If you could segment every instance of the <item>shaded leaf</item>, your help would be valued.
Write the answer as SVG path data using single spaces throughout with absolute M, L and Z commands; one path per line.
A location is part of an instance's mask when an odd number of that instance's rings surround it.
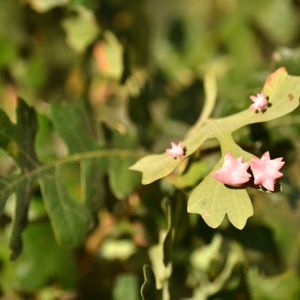
M 60 243 L 71 247 L 78 246 L 85 237 L 90 225 L 90 213 L 85 204 L 77 202 L 71 198 L 66 189 L 63 179 L 60 167 L 56 167 L 47 171 L 39 181 L 40 183 L 45 205 L 50 218 L 56 240 Z
M 257 2 L 258 6 L 256 10 L 254 16 L 257 22 L 268 37 L 276 43 L 286 44 L 290 42 L 296 34 L 297 22 L 297 15 L 296 15 L 291 1 L 272 0 L 263 1 Z M 274 26 L 275 23 L 278 26 Z
M 14 260 L 19 256 L 22 250 L 23 243 L 22 242 L 22 235 L 21 237 L 22 232 L 26 226 L 27 222 L 29 207 L 32 191 L 32 184 L 30 178 L 27 180 L 22 182 L 16 191 L 16 207 L 12 225 L 12 231 L 10 239 L 9 245 L 11 249 L 11 259 Z
M 2 110 L 0 112 L 0 119 L 2 124 L 0 132 L 0 145 L 16 162 L 22 171 L 22 174 L 13 178 L 17 180 L 28 173 L 34 168 L 38 166 L 38 161 L 36 155 L 34 146 L 36 133 L 37 133 L 37 121 L 35 112 L 33 108 L 28 106 L 24 100 L 18 98 L 18 104 L 16 113 L 17 117 L 17 124 L 12 123 Z M 27 218 L 33 185 L 34 181 L 29 178 L 12 188 L 10 180 L 1 180 L 2 189 L 0 195 L 0 212 L 1 214 L 7 199 L 11 193 L 15 193 L 16 208 L 15 212 L 10 240 L 10 247 L 12 251 L 11 258 L 14 259 L 19 255 L 22 249 L 22 232 L 27 223 Z
M 64 141 L 67 145 L 70 153 L 72 154 L 89 150 L 94 150 L 99 149 L 100 144 L 97 141 L 93 135 L 93 127 L 89 120 L 87 115 L 82 105 L 78 103 L 64 102 L 56 103 L 52 103 L 51 108 L 51 119 L 53 122 L 55 128 Z
M 300 74 L 300 47 L 293 49 L 285 47 L 283 47 L 276 50 L 273 54 L 273 59 L 275 63 L 276 66 L 279 67 L 284 66 L 287 70 L 287 71 L 293 75 L 295 75 L 299 76 Z
M 180 188 L 192 187 L 196 184 L 208 173 L 209 169 L 209 167 L 207 163 L 201 160 L 195 162 L 193 162 L 185 173 L 180 176 L 168 177 L 167 179 L 173 184 L 177 187 Z
M 148 265 L 144 265 L 143 270 L 144 277 L 144 281 L 141 287 L 141 296 L 143 300 L 156 300 L 158 299 L 157 295 L 157 291 L 155 285 L 156 283 L 155 276 L 150 266 Z
M 169 231 L 161 231 L 160 234 L 159 239 L 159 243 L 153 246 L 149 249 L 149 255 L 154 274 L 155 274 L 156 282 L 156 287 L 157 289 L 161 289 L 165 287 L 168 280 L 172 273 L 172 264 L 169 262 L 166 266 L 164 263 L 164 258 L 165 242 L 168 232 Z
M 94 124 L 90 121 L 86 112 L 80 103 L 74 103 L 62 102 L 60 103 L 53 103 L 51 106 L 51 118 L 54 124 L 55 129 L 63 139 L 67 146 L 71 154 L 100 149 L 103 147 L 103 142 L 97 140 L 94 135 Z M 81 161 L 80 165 L 81 173 L 81 180 L 84 198 L 84 200 L 90 208 L 93 213 L 96 213 L 102 205 L 104 196 L 102 180 L 107 166 L 106 159 L 100 158 L 92 158 L 88 160 Z
M 76 274 L 75 261 L 70 250 L 58 246 L 54 238 L 50 226 L 46 222 L 41 224 L 30 224 L 24 233 L 24 251 L 19 260 L 17 261 L 14 276 L 14 285 L 23 290 L 28 291 L 33 291 L 44 286 L 50 280 L 56 279 L 63 287 L 70 288 L 75 282 Z
M 118 276 L 114 285 L 113 292 L 113 300 L 121 300 L 125 299 L 130 300 L 138 300 L 140 299 L 138 291 L 138 281 L 136 277 L 136 276 L 128 274 L 123 274 Z
M 163 248 L 163 262 L 166 267 L 171 263 L 171 261 L 173 246 L 174 231 L 173 224 L 173 219 L 172 208 L 173 210 L 172 204 L 170 199 L 165 199 L 164 204 L 164 209 L 167 221 L 167 227 L 165 235 L 162 246 Z
M 256 300 L 265 300 L 288 299 L 297 299 L 300 297 L 299 276 L 295 272 L 291 271 L 286 272 L 276 276 L 271 277 L 267 277 L 257 271 L 252 269 L 248 273 L 248 277 L 247 279 L 249 284 L 251 299 Z

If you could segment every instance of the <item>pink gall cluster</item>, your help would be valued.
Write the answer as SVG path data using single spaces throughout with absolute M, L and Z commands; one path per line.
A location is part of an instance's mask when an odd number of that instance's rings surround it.
M 269 105 L 268 99 L 266 97 L 264 93 L 265 92 L 261 92 L 254 96 L 250 96 L 251 101 L 253 102 L 250 106 L 249 108 L 254 111 L 257 112 L 261 112 L 266 110 Z
M 263 154 L 261 158 L 253 157 L 250 162 L 243 162 L 243 156 L 236 159 L 232 156 L 231 152 L 229 152 L 225 155 L 224 160 L 223 166 L 218 170 L 212 173 L 213 177 L 224 184 L 229 185 L 235 187 L 239 187 L 246 183 L 250 180 L 251 176 L 247 171 L 250 166 L 254 179 L 254 184 L 261 186 L 270 191 L 274 191 L 274 187 L 277 179 L 281 178 L 284 175 L 278 171 L 282 168 L 285 163 L 282 157 L 278 158 L 272 160 L 268 151 Z
M 224 160 L 224 162 L 222 168 L 212 173 L 212 176 L 219 181 L 223 183 L 231 186 L 238 187 L 247 182 L 248 182 L 251 176 L 247 171 L 249 167 L 250 163 L 244 163 L 243 161 L 243 157 L 238 157 L 240 158 L 236 159 L 232 156 L 231 152 L 229 152 L 225 155 Z
M 180 142 L 177 144 L 173 142 L 171 142 L 171 148 L 166 149 L 166 153 L 175 159 L 183 159 L 185 154 L 185 150 L 184 146 L 182 142 Z

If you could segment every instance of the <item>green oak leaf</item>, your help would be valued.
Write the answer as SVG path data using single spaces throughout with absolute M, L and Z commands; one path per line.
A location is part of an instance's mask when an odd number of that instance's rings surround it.
M 103 149 L 104 144 L 102 141 L 98 141 L 95 136 L 95 129 L 96 125 L 92 123 L 82 103 L 61 102 L 51 104 L 51 119 L 55 128 L 66 144 L 69 150 L 70 154 L 80 153 L 90 151 L 95 151 Z M 80 174 L 83 193 L 84 201 L 93 214 L 97 213 L 103 202 L 104 192 L 104 188 L 102 183 L 104 174 L 107 167 L 106 159 L 102 158 L 93 158 L 89 159 L 83 160 L 80 163 Z
M 296 76 L 291 76 L 286 73 L 284 69 L 280 68 L 269 76 L 263 89 L 265 93 L 269 98 L 271 105 L 265 113 L 258 114 L 248 109 L 230 116 L 217 119 L 212 119 L 208 118 L 197 125 L 189 132 L 183 142 L 186 148 L 186 157 L 194 153 L 207 140 L 211 138 L 218 138 L 219 134 L 219 128 L 230 134 L 244 126 L 256 123 L 265 122 L 278 118 L 287 114 L 295 109 L 299 105 L 300 89 L 300 78 Z M 179 164 L 181 160 L 176 160 L 164 153 L 163 154 L 151 155 L 145 157 L 136 162 L 130 169 L 137 171 L 142 172 L 142 183 L 147 184 L 166 176 L 172 172 Z
M 192 192 L 188 200 L 188 213 L 197 213 L 201 215 L 206 223 L 211 227 L 216 228 L 221 224 L 226 214 L 231 222 L 236 228 L 241 229 L 244 227 L 248 218 L 253 215 L 253 210 L 250 198 L 246 190 L 228 187 L 213 178 L 210 173 Z M 231 136 L 220 136 L 221 149 L 223 156 L 226 152 L 231 151 L 234 157 L 238 157 L 242 156 L 247 160 L 251 158 L 251 154 L 241 149 L 234 141 Z M 221 159 L 214 168 L 214 170 L 220 168 L 223 163 L 223 159 Z
M 205 121 L 202 116 L 196 124 L 188 133 L 183 142 L 186 149 L 186 153 L 185 158 L 195 152 L 207 139 L 216 138 L 220 143 L 223 157 L 227 151 L 231 151 L 235 157 L 243 156 L 246 160 L 250 159 L 252 155 L 240 149 L 232 138 L 232 133 L 244 126 L 256 123 L 269 121 L 285 115 L 297 108 L 299 104 L 300 94 L 300 77 L 288 75 L 284 68 L 279 68 L 268 77 L 262 90 L 268 98 L 271 105 L 264 113 L 256 113 L 249 109 L 243 111 L 229 116 L 217 119 L 208 118 L 209 114 L 205 113 Z M 208 225 L 214 228 L 219 226 L 222 222 L 226 214 L 233 225 L 241 230 L 244 227 L 248 218 L 253 214 L 253 210 L 250 199 L 245 189 L 235 189 L 227 187 L 216 180 L 209 174 L 191 193 L 188 203 L 188 212 L 200 214 Z M 142 172 L 142 184 L 148 184 L 170 174 L 178 165 L 181 161 L 172 158 L 165 153 L 161 154 L 147 156 L 141 159 L 132 166 L 131 169 Z M 210 101 L 210 105 L 214 98 L 207 95 L 206 99 Z M 219 168 L 222 164 L 222 158 L 214 169 Z
M 217 181 L 211 176 L 207 176 L 196 188 L 192 193 L 189 199 L 188 206 L 188 213 L 197 213 L 201 215 L 206 223 L 211 227 L 214 228 L 218 227 L 222 222 L 226 214 L 233 225 L 239 229 L 242 229 L 245 225 L 248 218 L 253 215 L 253 210 L 250 198 L 245 189 L 232 189 Z
M 90 222 L 91 218 L 90 213 L 85 203 L 81 203 L 71 198 L 66 188 L 62 175 L 61 168 L 58 166 L 44 173 L 40 182 L 42 193 L 47 211 L 48 212 L 56 240 L 61 244 L 71 247 L 80 245 L 86 234 L 90 226 Z
M 136 156 L 136 152 L 131 150 L 121 150 L 103 149 L 103 142 L 97 140 L 94 133 L 94 127 L 83 106 L 77 103 L 55 103 L 51 105 L 51 118 L 56 130 L 66 144 L 70 152 L 68 156 L 51 160 L 44 163 L 39 162 L 35 153 L 36 139 L 38 128 L 35 110 L 29 106 L 22 99 L 18 99 L 16 124 L 12 123 L 3 110 L 0 110 L 0 145 L 14 160 L 21 171 L 7 177 L 0 177 L 0 216 L 8 199 L 16 200 L 15 212 L 13 218 L 11 234 L 9 243 L 12 251 L 11 258 L 16 260 L 22 249 L 22 232 L 27 224 L 29 206 L 33 190 L 40 185 L 45 206 L 57 241 L 62 244 L 72 247 L 80 245 L 92 225 L 103 202 L 103 178 L 107 169 L 107 158 L 111 156 L 124 158 Z
M 13 221 L 11 235 L 9 244 L 12 251 L 11 258 L 14 259 L 18 257 L 22 250 L 22 233 L 27 223 L 27 217 L 34 181 L 32 178 L 27 178 L 17 186 L 12 187 L 11 180 L 16 180 L 29 172 L 39 165 L 34 148 L 35 138 L 37 131 L 37 121 L 35 112 L 33 108 L 27 105 L 25 101 L 19 98 L 17 104 L 17 108 L 16 112 L 17 118 L 17 123 L 13 124 L 2 110 L 0 110 L 0 120 L 1 124 L 0 135 L 0 147 L 4 149 L 15 161 L 18 166 L 21 170 L 21 176 L 17 175 L 10 179 L 1 179 L 0 206 L 0 214 L 1 214 L 9 195 L 13 193 L 16 195 L 16 206 Z

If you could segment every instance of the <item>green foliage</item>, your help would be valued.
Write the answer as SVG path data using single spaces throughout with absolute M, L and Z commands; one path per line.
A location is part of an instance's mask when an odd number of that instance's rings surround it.
M 37 159 L 34 150 L 35 137 L 37 130 L 36 116 L 34 110 L 21 99 L 17 109 L 17 125 L 12 124 L 3 111 L 1 111 L 3 126 L 1 135 L 2 147 L 11 155 L 22 170 L 21 175 L 15 175 L 8 181 L 2 179 L 1 204 L 2 210 L 9 195 L 15 192 L 16 198 L 16 209 L 10 243 L 13 260 L 20 254 L 22 248 L 21 233 L 27 222 L 27 217 L 31 195 L 37 181 L 40 185 L 45 204 L 57 241 L 62 244 L 71 247 L 80 245 L 84 239 L 93 222 L 93 215 L 101 208 L 104 193 L 101 181 L 105 173 L 107 162 L 101 156 L 109 156 L 114 154 L 109 151 L 103 151 L 101 144 L 94 139 L 83 109 L 76 104 L 59 104 L 55 102 L 52 106 L 51 115 L 54 126 L 66 143 L 71 154 L 70 159 L 51 162 L 42 166 L 38 165 Z M 74 198 L 68 191 L 64 173 L 68 168 L 68 163 L 80 161 L 80 191 L 79 199 Z M 118 182 L 124 178 L 115 179 L 112 175 L 115 181 L 114 189 L 117 195 L 124 196 L 124 187 Z M 125 186 L 127 193 L 136 185 L 136 180 L 132 183 Z M 123 169 L 124 177 L 128 171 Z M 88 154 L 81 157 L 80 153 Z M 120 161 L 126 162 L 126 158 Z
M 0 204 L 0 212 L 2 211 L 9 195 L 14 192 L 16 196 L 16 204 L 14 220 L 10 243 L 10 247 L 12 250 L 12 258 L 16 258 L 20 253 L 22 249 L 21 233 L 27 222 L 27 216 L 32 189 L 34 181 L 30 178 L 27 178 L 23 175 L 29 172 L 38 165 L 37 159 L 34 149 L 34 141 L 37 130 L 37 124 L 34 110 L 27 105 L 22 99 L 19 99 L 17 111 L 17 123 L 16 125 L 12 123 L 2 110 L 0 116 L 2 125 L 3 124 L 0 135 L 0 143 L 2 147 L 16 162 L 23 173 L 20 177 L 22 178 L 16 186 L 11 182 L 6 180 L 2 180 L 2 186 Z M 18 178 L 13 179 L 18 181 Z
M 300 295 L 300 291 L 298 283 L 298 276 L 293 272 L 288 272 L 274 278 L 266 278 L 260 274 L 257 270 L 250 270 L 248 279 L 251 287 L 252 287 L 252 299 L 256 300 L 273 299 L 277 299 L 282 297 L 288 299 L 297 299 Z M 274 295 L 274 290 L 276 292 Z
M 137 278 L 132 275 L 119 275 L 117 279 L 114 287 L 113 294 L 113 299 L 116 300 L 121 300 L 125 298 L 129 300 L 137 300 L 139 299 Z
M 214 97 L 207 97 L 208 101 L 207 110 L 203 110 L 203 116 L 184 140 L 184 145 L 186 149 L 186 157 L 192 154 L 208 139 L 213 138 L 217 138 L 220 143 L 223 156 L 230 150 L 236 158 L 242 156 L 246 159 L 250 159 L 251 154 L 244 151 L 236 145 L 231 136 L 233 132 L 246 125 L 261 122 L 265 122 L 279 117 L 292 111 L 299 105 L 300 93 L 300 79 L 296 77 L 290 76 L 279 68 L 275 73 L 271 74 L 267 80 L 263 90 L 268 97 L 272 106 L 265 112 L 261 114 L 257 114 L 248 109 L 236 114 L 227 117 L 216 119 L 209 119 L 209 114 L 213 106 L 209 103 L 214 101 Z M 253 211 L 250 199 L 246 191 L 242 189 L 235 190 L 225 186 L 208 175 L 192 193 L 189 198 L 188 211 L 192 213 L 200 213 L 207 224 L 214 228 L 219 226 L 222 222 L 226 213 L 230 221 L 235 227 L 241 229 L 245 226 L 247 218 L 253 214 Z M 175 169 L 179 162 L 166 154 L 148 156 L 143 158 L 131 167 L 132 170 L 136 170 L 143 173 L 143 183 L 147 184 L 167 175 Z M 218 169 L 223 161 L 221 160 L 214 169 Z
M 95 18 L 92 12 L 85 8 L 81 6 L 75 6 L 73 9 L 77 16 L 71 16 L 65 19 L 62 24 L 67 36 L 66 40 L 69 46 L 76 51 L 82 54 L 86 49 L 95 39 L 99 33 L 99 29 L 96 22 Z
M 59 247 L 55 241 L 51 231 L 51 227 L 47 224 L 40 224 L 36 225 L 30 225 L 24 235 L 24 242 L 25 244 L 24 251 L 18 263 L 15 271 L 16 273 L 17 282 L 20 288 L 24 290 L 34 290 L 41 287 L 46 284 L 48 280 L 55 276 L 58 276 L 65 287 L 72 287 L 75 282 L 75 262 L 70 251 Z M 35 260 L 31 260 L 33 256 Z
M 155 285 L 155 277 L 153 272 L 150 266 L 148 265 L 144 265 L 143 270 L 144 278 L 144 282 L 141 288 L 141 295 L 143 300 L 155 300 L 157 299 Z
M 155 1 L 120 0 L 0 0 L 0 298 L 16 300 L 91 299 L 204 299 L 299 299 L 299 203 L 300 187 L 299 166 L 299 74 L 299 0 L 259 0 L 247 1 L 225 0 L 177 0 Z M 285 164 L 277 193 L 264 193 L 250 184 L 245 188 L 228 188 L 213 178 L 211 173 L 222 165 L 224 154 L 230 150 L 236 158 L 241 155 L 247 160 L 269 150 L 272 158 L 284 157 Z M 249 111 L 249 97 L 263 90 L 272 105 L 262 114 Z M 171 141 L 183 141 L 186 148 L 185 158 L 181 160 L 171 158 L 165 152 Z

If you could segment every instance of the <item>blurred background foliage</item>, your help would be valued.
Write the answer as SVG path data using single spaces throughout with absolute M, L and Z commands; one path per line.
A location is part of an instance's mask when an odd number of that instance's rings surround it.
M 37 160 L 43 165 L 65 161 L 70 157 L 76 161 L 59 167 L 59 179 L 64 193 L 74 199 L 75 212 L 68 206 L 63 216 L 52 209 L 57 197 L 45 179 L 41 185 L 33 184 L 28 219 L 17 231 L 23 238 L 23 248 L 12 244 L 15 201 L 9 197 L 0 221 L 0 298 L 5 300 L 26 299 L 48 300 L 87 299 L 140 299 L 140 285 L 144 299 L 252 299 L 257 300 L 300 299 L 300 205 L 300 178 L 299 109 L 284 118 L 264 124 L 252 125 L 237 132 L 235 138 L 243 148 L 258 155 L 271 148 L 274 157 L 284 156 L 287 162 L 284 170 L 283 193 L 263 194 L 257 191 L 251 192 L 255 213 L 241 232 L 225 221 L 217 230 L 210 229 L 199 216 L 186 213 L 186 195 L 207 173 L 219 158 L 219 150 L 214 141 L 207 142 L 201 151 L 182 164 L 175 173 L 160 181 L 147 186 L 140 186 L 140 175 L 127 169 L 144 153 L 164 151 L 172 140 L 179 141 L 198 117 L 204 102 L 203 77 L 209 71 L 217 76 L 218 100 L 213 115 L 217 118 L 249 107 L 249 95 L 260 91 L 266 76 L 279 66 L 285 66 L 291 75 L 300 75 L 300 1 L 294 0 L 164 0 L 0 0 L 0 105 L 12 122 L 16 122 L 17 94 L 36 110 L 37 131 L 34 142 Z M 0 157 L 1 180 L 21 174 L 20 168 L 7 153 L 1 150 Z M 68 219 L 69 214 L 81 214 L 70 231 L 73 235 L 69 237 L 59 221 Z M 87 160 L 88 153 L 108 149 L 107 154 L 92 160 Z M 88 208 L 93 212 L 93 222 L 84 219 L 90 214 L 81 206 L 83 197 L 89 204 Z M 66 247 L 64 241 L 74 237 L 73 247 Z M 15 256 L 16 260 L 10 261 L 9 243 Z

